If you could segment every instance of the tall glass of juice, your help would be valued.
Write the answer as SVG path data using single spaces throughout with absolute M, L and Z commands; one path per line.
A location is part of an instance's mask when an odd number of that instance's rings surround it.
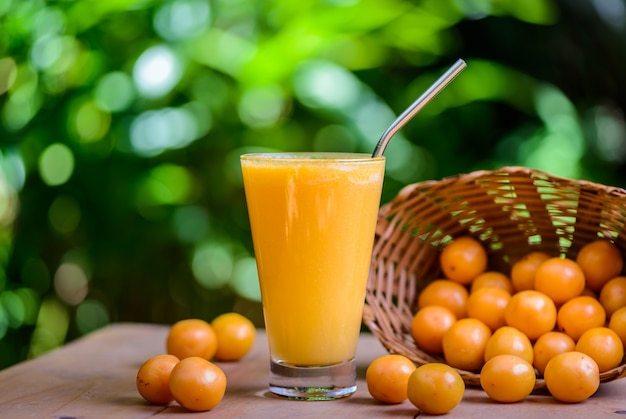
M 259 277 L 270 356 L 269 388 L 272 393 L 285 398 L 304 400 L 330 400 L 350 396 L 356 389 L 356 371 L 355 358 L 382 187 L 385 163 L 384 157 L 372 158 L 369 154 L 346 153 L 268 153 L 241 155 L 241 164 L 246 198 Z

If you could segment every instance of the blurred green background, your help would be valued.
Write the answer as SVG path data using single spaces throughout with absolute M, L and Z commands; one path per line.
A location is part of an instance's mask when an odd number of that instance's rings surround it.
M 475 170 L 520 164 L 556 174 L 624 187 L 626 150 L 626 5 L 624 0 L 299 0 L 90 0 L 78 1 L 0 0 L 0 368 L 36 356 L 111 322 L 126 321 L 169 323 L 185 317 L 211 318 L 224 311 L 239 310 L 260 324 L 259 293 L 238 159 L 241 153 L 259 150 L 371 151 L 386 127 L 459 57 L 467 60 L 468 68 L 393 139 L 385 154 L 389 158 L 382 202 L 387 202 L 406 184 Z

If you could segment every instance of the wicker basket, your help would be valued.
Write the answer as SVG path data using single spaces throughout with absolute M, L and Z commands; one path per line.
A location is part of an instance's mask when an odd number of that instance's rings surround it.
M 429 281 L 442 277 L 438 259 L 440 249 L 454 237 L 469 234 L 480 240 L 488 251 L 490 268 L 508 273 L 512 264 L 531 250 L 541 250 L 555 256 L 560 254 L 574 258 L 582 245 L 599 237 L 611 239 L 626 256 L 626 190 L 584 181 L 577 181 L 522 167 L 506 167 L 493 171 L 480 171 L 454 176 L 438 181 L 428 181 L 405 186 L 394 199 L 380 209 L 363 318 L 365 324 L 389 352 L 405 355 L 419 365 L 432 362 L 445 362 L 442 357 L 431 355 L 417 347 L 410 333 L 411 321 L 416 311 L 418 294 Z M 601 383 L 626 376 L 626 363 L 601 374 Z M 458 370 L 468 386 L 480 386 L 480 375 L 475 372 Z M 544 379 L 537 379 L 535 390 L 544 389 Z

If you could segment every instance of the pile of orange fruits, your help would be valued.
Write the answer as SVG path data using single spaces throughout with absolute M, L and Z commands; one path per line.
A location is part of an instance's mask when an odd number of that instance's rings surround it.
M 167 404 L 174 400 L 189 411 L 205 411 L 213 409 L 221 402 L 226 390 L 227 378 L 223 370 L 211 360 L 223 362 L 238 361 L 246 355 L 252 347 L 255 339 L 256 329 L 252 322 L 241 314 L 232 312 L 219 315 L 210 322 L 200 319 L 185 319 L 174 323 L 169 330 L 165 344 L 166 352 L 152 357 L 145 361 L 139 369 L 136 378 L 136 387 L 139 393 L 144 399 L 153 404 Z
M 619 248 L 609 240 L 600 239 L 584 244 L 574 259 L 533 250 L 512 264 L 510 274 L 489 269 L 488 255 L 481 242 L 470 236 L 458 236 L 446 245 L 438 256 L 442 277 L 427 283 L 418 296 L 417 309 L 411 324 L 411 334 L 420 350 L 443 358 L 445 362 L 424 365 L 417 368 L 407 368 L 405 356 L 387 354 L 372 363 L 368 386 L 373 398 L 386 403 L 397 403 L 407 398 L 425 413 L 440 414 L 449 411 L 460 402 L 459 391 L 466 389 L 459 376 L 455 376 L 428 394 L 411 384 L 417 380 L 416 376 L 429 373 L 431 385 L 445 376 L 451 377 L 459 369 L 480 374 L 480 385 L 492 400 L 508 403 L 521 401 L 533 391 L 538 377 L 542 377 L 549 392 L 557 400 L 567 403 L 582 402 L 595 393 L 600 385 L 600 374 L 623 364 L 626 344 L 626 278 L 623 274 L 624 258 Z M 382 364 L 388 371 L 395 370 L 403 378 L 396 380 L 396 389 L 386 386 L 377 373 Z M 428 366 L 429 371 L 418 372 Z M 436 396 L 442 400 L 437 405 Z
M 428 283 L 419 295 L 418 308 L 411 325 L 411 333 L 418 347 L 429 353 L 442 355 L 448 365 L 462 370 L 480 372 L 481 387 L 496 401 L 511 402 L 525 398 L 534 389 L 536 376 L 542 376 L 550 393 L 559 400 L 566 402 L 582 401 L 595 392 L 599 385 L 599 374 L 619 366 L 623 361 L 626 342 L 626 276 L 622 276 L 624 259 L 618 247 L 608 240 L 599 239 L 585 244 L 574 259 L 533 251 L 514 263 L 509 274 L 488 270 L 488 253 L 479 241 L 469 236 L 454 238 L 440 253 L 440 267 L 444 277 Z M 584 391 L 577 395 L 574 388 L 582 382 L 588 384 Z M 572 373 L 585 379 L 571 380 Z

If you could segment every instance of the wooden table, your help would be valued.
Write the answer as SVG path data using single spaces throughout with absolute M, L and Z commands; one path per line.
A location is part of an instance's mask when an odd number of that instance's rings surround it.
M 371 361 L 387 352 L 372 335 L 361 334 L 358 351 L 358 390 L 353 396 L 338 401 L 310 402 L 283 400 L 270 395 L 267 390 L 268 356 L 265 333 L 260 329 L 253 350 L 241 361 L 234 363 L 220 363 L 228 378 L 227 392 L 221 403 L 213 411 L 198 413 L 188 412 L 174 402 L 167 406 L 154 406 L 147 403 L 138 395 L 135 386 L 136 371 L 148 357 L 164 352 L 164 342 L 168 330 L 167 326 L 121 323 L 104 328 L 48 354 L 0 371 L 0 417 L 13 419 L 28 418 L 82 419 L 87 418 L 184 418 L 191 417 L 244 418 L 414 418 L 418 412 L 408 401 L 397 405 L 382 405 L 371 398 L 364 381 L 365 370 Z M 626 378 L 602 385 L 600 390 L 590 399 L 583 403 L 570 405 L 558 403 L 548 396 L 532 395 L 523 402 L 514 404 L 501 404 L 490 401 L 480 389 L 468 389 L 462 403 L 444 417 L 449 418 L 527 418 L 531 417 L 570 418 L 626 418 Z

